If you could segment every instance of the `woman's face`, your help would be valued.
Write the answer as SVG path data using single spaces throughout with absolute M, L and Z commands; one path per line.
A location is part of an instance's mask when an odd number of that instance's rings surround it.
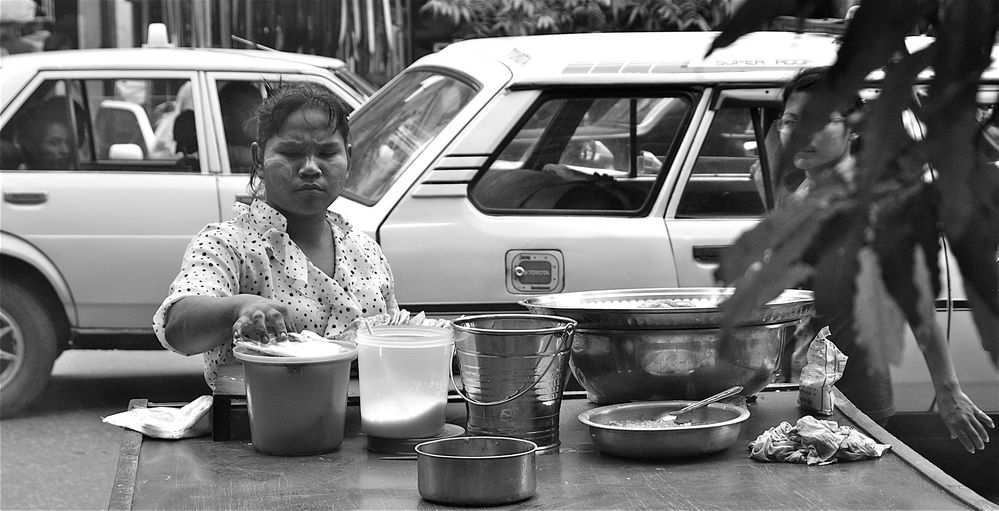
M 69 169 L 71 164 L 70 160 L 71 136 L 70 132 L 67 126 L 61 123 L 53 122 L 45 128 L 42 138 L 38 142 L 38 167 L 44 169 Z
M 268 204 L 288 216 L 325 216 L 327 208 L 342 192 L 346 183 L 349 164 L 349 149 L 342 135 L 329 127 L 330 119 L 327 111 L 314 107 L 305 107 L 290 114 L 274 135 L 265 141 L 263 148 L 261 174 Z
M 834 166 L 849 156 L 850 150 L 850 134 L 845 118 L 838 113 L 832 113 L 829 121 L 817 132 L 812 135 L 807 145 L 793 155 L 793 162 L 796 167 L 802 170 L 814 170 Z M 786 127 L 796 123 L 800 120 L 804 105 L 808 97 L 808 92 L 793 93 L 786 103 L 781 122 L 780 136 L 782 145 L 787 146 L 790 140 L 791 130 Z

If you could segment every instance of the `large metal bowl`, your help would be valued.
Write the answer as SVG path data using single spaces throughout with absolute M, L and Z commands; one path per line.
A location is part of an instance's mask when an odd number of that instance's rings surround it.
M 651 421 L 661 413 L 677 411 L 693 402 L 687 401 L 654 401 L 650 402 L 628 403 L 600 407 L 585 411 L 578 416 L 579 421 L 588 426 L 592 440 L 601 452 L 624 457 L 649 458 L 661 458 L 699 455 L 718 451 L 728 448 L 738 439 L 743 422 L 749 418 L 750 412 L 742 407 L 725 403 L 713 403 L 690 414 L 693 419 L 689 425 L 675 425 L 668 427 L 644 427 L 627 424 L 642 421 Z
M 734 293 L 732 288 L 658 288 L 593 291 L 555 294 L 536 297 L 520 301 L 531 313 L 564 316 L 578 321 L 569 362 L 571 371 L 594 403 L 607 404 L 635 401 L 688 399 L 699 400 L 735 385 L 744 386 L 743 396 L 751 396 L 773 381 L 783 347 L 799 322 L 811 314 L 813 298 L 811 291 L 788 290 L 759 310 L 723 342 L 720 329 L 723 314 L 718 305 Z

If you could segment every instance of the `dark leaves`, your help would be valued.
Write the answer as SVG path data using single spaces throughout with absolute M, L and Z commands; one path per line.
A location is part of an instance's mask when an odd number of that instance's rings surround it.
M 720 306 L 726 312 L 723 327 L 735 326 L 785 289 L 802 284 L 811 273 L 811 268 L 806 259 L 806 254 L 815 251 L 815 241 L 828 223 L 837 223 L 838 215 L 854 206 L 848 201 L 831 202 L 827 200 L 810 199 L 793 204 L 765 219 L 753 229 L 742 235 L 732 248 L 724 253 L 715 277 L 727 285 L 736 285 L 736 292 Z
M 720 28 L 722 33 L 714 40 L 705 57 L 709 56 L 715 49 L 726 47 L 743 35 L 762 28 L 777 16 L 789 14 L 804 15 L 811 7 L 814 2 L 809 0 L 747 0 L 740 7 Z
M 929 12 L 932 3 L 927 0 L 879 0 L 875 2 L 862 2 L 850 24 L 837 57 L 837 61 L 833 64 L 827 77 L 829 89 L 841 100 L 848 100 L 863 84 L 867 75 L 872 71 L 881 68 L 897 54 L 905 52 L 905 37 L 917 23 L 921 19 Z
M 892 178 L 898 181 L 907 182 L 917 178 L 924 171 L 925 157 L 915 146 L 915 142 L 907 134 L 902 124 L 903 112 L 913 105 L 912 85 L 918 74 L 928 66 L 934 54 L 935 46 L 931 46 L 905 57 L 887 71 L 881 94 L 867 106 L 864 120 L 861 125 L 861 148 L 858 155 L 858 189 L 865 194 L 874 193 L 879 187 L 879 183 L 887 178 Z
M 919 290 L 913 276 L 916 270 L 915 250 L 920 249 L 923 253 L 922 261 L 927 265 L 926 272 L 932 300 L 940 293 L 939 272 L 937 261 L 940 248 L 938 231 L 935 227 L 937 201 L 931 188 L 921 184 L 916 187 L 883 200 L 877 211 L 874 222 L 874 238 L 873 247 L 881 264 L 881 274 L 887 289 L 904 313 L 910 325 L 917 327 L 923 322 L 919 305 Z
M 996 2 L 989 0 L 967 0 L 948 3 L 947 15 L 942 17 L 940 31 L 936 42 L 938 49 L 933 65 L 936 74 L 930 86 L 930 98 L 926 106 L 929 158 L 939 173 L 939 185 L 941 192 L 941 206 L 940 217 L 945 232 L 953 239 L 961 238 L 975 209 L 976 202 L 970 178 L 977 164 L 970 156 L 977 153 L 975 141 L 979 131 L 975 121 L 977 84 L 981 73 L 988 66 L 995 37 L 997 13 Z

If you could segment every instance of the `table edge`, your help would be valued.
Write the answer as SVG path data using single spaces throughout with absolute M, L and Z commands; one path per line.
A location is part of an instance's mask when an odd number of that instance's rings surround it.
M 999 511 L 999 506 L 983 497 L 949 475 L 882 427 L 861 411 L 838 390 L 834 388 L 835 400 L 838 411 L 877 442 L 891 445 L 891 451 L 913 469 L 939 488 L 973 509 L 981 511 Z M 122 439 L 116 471 L 108 506 L 108 511 L 127 511 L 132 509 L 134 493 L 141 447 L 144 437 L 142 433 L 128 429 L 123 429 Z M 129 405 L 129 409 L 149 406 L 148 399 L 131 399 Z M 767 389 L 783 391 L 792 390 L 789 385 L 783 385 L 778 389 Z M 581 398 L 577 394 L 573 398 Z
M 994 511 L 999 510 L 999 506 L 980 495 L 945 472 L 884 428 L 860 410 L 834 386 L 835 403 L 840 413 L 850 419 L 854 424 L 879 443 L 891 445 L 891 449 L 901 460 L 942 489 L 956 498 L 977 510 L 988 511 Z

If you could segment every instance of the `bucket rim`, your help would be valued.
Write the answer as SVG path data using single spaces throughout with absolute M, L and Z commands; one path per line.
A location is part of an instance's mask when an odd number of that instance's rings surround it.
M 350 342 L 337 340 L 332 340 L 331 342 L 338 345 L 345 350 L 335 354 L 329 354 L 316 356 L 302 357 L 292 357 L 261 355 L 252 353 L 247 348 L 240 346 L 233 347 L 233 355 L 239 360 L 244 363 L 250 363 L 262 365 L 278 365 L 283 366 L 292 365 L 317 364 L 356 359 L 358 351 L 356 344 Z
M 554 333 L 563 332 L 567 328 L 575 329 L 578 322 L 574 319 L 562 316 L 543 314 L 521 313 L 501 313 L 497 314 L 485 314 L 462 316 L 452 321 L 452 328 L 464 332 L 478 334 L 497 334 L 501 335 Z M 542 319 L 563 323 L 563 325 L 525 329 L 507 329 L 485 328 L 464 325 L 460 323 L 492 318 L 505 319 L 529 319 L 533 320 Z

